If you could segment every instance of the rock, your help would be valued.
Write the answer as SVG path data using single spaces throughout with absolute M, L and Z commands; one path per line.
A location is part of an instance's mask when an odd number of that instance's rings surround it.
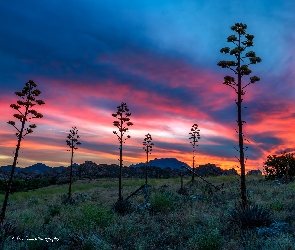
M 93 198 L 90 196 L 86 195 L 82 193 L 79 193 L 76 197 L 77 200 L 83 200 L 83 201 L 87 200 L 91 200 Z
M 282 183 L 278 180 L 274 180 L 273 183 L 277 185 L 281 185 Z
M 196 194 L 198 195 L 191 195 L 190 198 L 192 200 L 203 201 L 204 199 L 204 197 L 200 195 Z

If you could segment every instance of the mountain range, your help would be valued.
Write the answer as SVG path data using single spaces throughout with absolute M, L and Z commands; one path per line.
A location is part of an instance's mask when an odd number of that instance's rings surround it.
M 149 162 L 149 166 L 153 166 L 158 167 L 162 169 L 168 168 L 168 167 L 172 170 L 176 169 L 181 170 L 183 165 L 188 166 L 186 163 L 180 161 L 175 158 L 163 158 L 159 159 L 155 158 L 154 160 L 150 160 Z M 45 173 L 51 170 L 56 170 L 63 171 L 61 170 L 68 168 L 63 166 L 55 167 L 50 167 L 42 163 L 37 163 L 27 167 L 23 168 L 17 167 L 16 166 L 15 173 L 22 172 L 44 173 Z M 147 164 L 142 162 L 140 163 L 136 164 L 132 164 L 128 167 L 132 167 L 135 168 L 144 166 Z M 0 167 L 0 170 L 7 172 L 7 171 L 11 171 L 11 165 L 7 165 L 9 166 L 4 166 Z M 79 166 L 79 164 L 74 163 L 73 166 L 74 168 Z
M 57 170 L 61 171 L 67 167 L 62 166 L 56 167 L 50 167 L 42 163 L 37 163 L 25 168 L 17 167 L 15 169 L 15 173 L 22 172 L 28 172 L 41 173 L 45 173 L 51 170 Z M 9 166 L 2 166 L 1 165 L 0 170 L 7 172 L 7 171 L 11 171 L 11 165 L 7 165 Z M 78 166 L 78 164 L 74 163 L 73 166 Z

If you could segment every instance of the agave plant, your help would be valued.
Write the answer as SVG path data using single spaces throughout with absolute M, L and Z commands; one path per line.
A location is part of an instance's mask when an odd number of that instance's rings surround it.
M 236 204 L 234 209 L 230 211 L 229 219 L 231 224 L 237 225 L 239 228 L 244 229 L 251 229 L 264 226 L 269 226 L 272 222 L 271 216 L 270 212 L 266 209 L 256 204 L 248 202 L 245 207 L 241 201 L 240 203 Z
M 227 38 L 227 42 L 233 43 L 234 48 L 225 47 L 220 50 L 221 53 L 228 54 L 233 57 L 234 60 L 222 60 L 217 65 L 223 68 L 228 68 L 234 72 L 235 77 L 227 75 L 224 78 L 223 84 L 228 86 L 232 88 L 237 95 L 236 103 L 238 110 L 238 120 L 237 118 L 238 130 L 237 130 L 239 141 L 239 149 L 235 149 L 239 152 L 240 158 L 239 156 L 238 160 L 240 164 L 241 173 L 240 177 L 241 181 L 241 199 L 244 206 L 248 205 L 247 204 L 246 185 L 245 168 L 245 164 L 247 159 L 244 154 L 248 147 L 244 147 L 244 141 L 248 141 L 245 137 L 243 130 L 243 126 L 247 123 L 242 119 L 242 103 L 244 99 L 244 95 L 246 94 L 246 88 L 250 85 L 260 80 L 257 76 L 248 77 L 251 73 L 253 72 L 249 69 L 249 65 L 256 64 L 261 62 L 261 58 L 257 56 L 255 52 L 251 51 L 245 52 L 246 49 L 253 46 L 254 35 L 247 34 L 247 25 L 242 23 L 235 23 L 235 25 L 231 27 L 232 31 L 236 32 L 236 35 L 231 35 Z M 245 84 L 241 81 L 247 77 L 249 78 Z
M 128 200 L 119 200 L 114 204 L 113 204 L 112 208 L 115 212 L 119 214 L 124 215 L 129 213 L 131 209 L 131 202 Z
M 33 133 L 33 129 L 37 128 L 36 124 L 31 124 L 26 127 L 30 120 L 34 118 L 41 118 L 44 116 L 32 108 L 36 105 L 41 105 L 45 104 L 43 100 L 35 99 L 41 94 L 40 90 L 36 89 L 37 85 L 34 81 L 30 80 L 26 82 L 21 92 L 15 92 L 15 96 L 16 95 L 22 99 L 18 100 L 16 104 L 12 104 L 9 106 L 18 112 L 12 116 L 20 121 L 21 125 L 18 128 L 15 121 L 8 121 L 7 123 L 11 125 L 15 128 L 17 132 L 15 134 L 17 138 L 17 142 L 16 149 L 14 154 L 14 158 L 10 174 L 10 177 L 7 184 L 5 195 L 1 212 L 0 217 L 0 222 L 3 223 L 5 218 L 6 210 L 10 193 L 11 193 L 12 184 L 13 180 L 20 148 L 21 142 L 26 135 Z

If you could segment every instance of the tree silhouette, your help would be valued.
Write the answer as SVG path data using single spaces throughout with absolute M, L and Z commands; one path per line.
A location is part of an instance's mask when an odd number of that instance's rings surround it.
M 38 86 L 31 80 L 27 81 L 21 92 L 15 92 L 15 94 L 23 100 L 17 100 L 17 104 L 11 104 L 10 107 L 18 111 L 18 113 L 12 115 L 21 122 L 21 128 L 17 128 L 14 121 L 8 121 L 8 124 L 12 125 L 17 131 L 15 135 L 16 135 L 17 139 L 17 143 L 13 162 L 9 180 L 7 186 L 4 200 L 0 217 L 1 223 L 3 223 L 5 216 L 8 199 L 11 189 L 13 178 L 19 152 L 21 141 L 28 134 L 32 133 L 33 129 L 37 127 L 36 124 L 32 124 L 25 128 L 25 125 L 28 120 L 29 123 L 32 118 L 42 118 L 44 115 L 31 108 L 37 104 L 41 105 L 45 104 L 43 100 L 37 100 L 36 97 L 40 95 L 41 91 L 35 88 Z
M 133 124 L 130 120 L 131 112 L 130 114 L 129 109 L 126 103 L 122 102 L 120 106 L 117 107 L 117 112 L 112 114 L 112 116 L 118 119 L 118 121 L 113 121 L 113 125 L 118 128 L 118 133 L 117 131 L 113 131 L 113 132 L 117 137 L 120 144 L 119 151 L 120 149 L 120 160 L 119 158 L 120 163 L 119 182 L 119 192 L 118 196 L 119 196 L 118 200 L 123 200 L 122 193 L 122 173 L 123 161 L 122 156 L 123 144 L 128 138 L 132 138 L 128 134 L 126 138 L 124 138 L 124 134 L 129 131 L 128 127 L 133 125 Z
M 199 131 L 198 126 L 197 124 L 193 124 L 192 129 L 191 127 L 191 132 L 189 134 L 192 136 L 189 138 L 191 145 L 192 143 L 193 149 L 193 166 L 192 177 L 191 182 L 194 182 L 195 172 L 194 174 L 195 164 L 195 152 L 197 145 L 198 147 L 197 143 L 199 138 L 200 140 L 200 129 Z
M 264 166 L 265 174 L 266 179 L 289 179 L 290 176 L 294 177 L 295 175 L 295 158 L 294 153 L 289 153 L 283 152 L 280 156 L 275 155 L 271 155 L 267 156 L 267 160 L 264 162 Z M 289 180 L 284 180 L 287 181 Z
M 68 140 L 66 140 L 67 145 L 72 149 L 66 151 L 71 151 L 71 157 L 70 174 L 70 181 L 69 185 L 68 200 L 71 201 L 71 195 L 72 177 L 72 168 L 73 160 L 74 150 L 75 150 L 79 149 L 75 146 L 82 144 L 77 140 L 81 137 L 78 135 L 78 131 L 76 127 L 72 127 L 72 131 L 71 129 L 70 132 L 68 136 L 67 135 Z
M 147 158 L 146 162 L 145 175 L 145 183 L 147 186 L 148 168 L 148 161 L 149 163 L 148 157 L 150 153 L 151 155 L 152 148 L 154 145 L 154 143 L 152 143 L 152 138 L 150 134 L 148 134 L 150 133 L 146 134 L 143 142 L 143 147 L 144 145 L 143 149 L 145 150 L 146 154 L 146 160 Z
M 241 175 L 241 197 L 244 208 L 247 202 L 246 191 L 245 174 L 245 170 L 244 143 L 243 124 L 246 122 L 242 120 L 242 96 L 246 94 L 245 89 L 247 86 L 260 80 L 260 78 L 256 76 L 250 77 L 250 81 L 243 86 L 242 83 L 242 77 L 250 75 L 252 71 L 247 67 L 251 64 L 255 64 L 261 62 L 261 58 L 257 57 L 254 51 L 250 51 L 244 54 L 246 48 L 253 46 L 254 35 L 246 34 L 247 24 L 237 23 L 231 27 L 231 30 L 236 32 L 239 36 L 231 35 L 227 38 L 227 42 L 233 43 L 235 47 L 231 50 L 229 47 L 225 47 L 220 50 L 221 53 L 229 54 L 235 57 L 235 60 L 229 61 L 220 61 L 217 65 L 223 68 L 228 68 L 233 71 L 238 78 L 237 83 L 234 77 L 228 75 L 224 77 L 224 84 L 233 88 L 238 96 L 238 100 L 236 102 L 238 109 L 238 121 L 237 119 L 238 126 L 239 146 L 239 150 L 240 158 L 238 159 L 240 163 Z M 249 63 L 245 63 L 246 59 L 249 59 Z

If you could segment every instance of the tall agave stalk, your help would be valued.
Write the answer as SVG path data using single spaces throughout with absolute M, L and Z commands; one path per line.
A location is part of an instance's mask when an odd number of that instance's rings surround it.
M 78 131 L 76 127 L 72 127 L 72 131 L 71 129 L 70 132 L 68 136 L 67 135 L 68 140 L 66 140 L 67 145 L 68 145 L 71 149 L 67 151 L 71 151 L 71 157 L 70 174 L 70 181 L 69 186 L 68 199 L 69 201 L 71 200 L 71 196 L 72 178 L 72 170 L 73 160 L 74 150 L 78 150 L 77 145 L 82 145 L 80 144 L 82 143 L 77 140 L 81 137 L 78 135 Z
M 16 123 L 13 121 L 8 121 L 8 124 L 12 125 L 17 131 L 15 135 L 16 135 L 17 139 L 17 143 L 10 175 L 6 190 L 2 208 L 0 218 L 1 223 L 3 223 L 5 216 L 9 195 L 11 191 L 11 187 L 19 153 L 20 146 L 21 144 L 21 140 L 28 134 L 32 133 L 33 129 L 37 127 L 36 124 L 32 124 L 25 128 L 26 123 L 29 122 L 33 118 L 42 118 L 44 115 L 31 108 L 37 104 L 41 105 L 45 104 L 43 100 L 37 100 L 36 97 L 40 96 L 41 90 L 36 89 L 37 85 L 34 81 L 30 80 L 26 82 L 21 92 L 15 92 L 15 96 L 16 95 L 22 99 L 18 100 L 16 104 L 12 104 L 9 106 L 19 112 L 13 115 L 13 116 L 20 121 L 21 125 L 20 128 L 16 128 Z
M 118 131 L 113 131 L 113 133 L 117 136 L 120 146 L 119 148 L 120 152 L 120 157 L 119 161 L 120 163 L 119 180 L 119 185 L 118 200 L 123 200 L 122 191 L 122 175 L 123 159 L 122 155 L 123 149 L 123 144 L 127 139 L 132 138 L 128 134 L 126 138 L 124 138 L 124 134 L 129 131 L 128 127 L 133 125 L 133 124 L 130 120 L 131 112 L 130 114 L 129 109 L 126 103 L 122 102 L 120 106 L 117 107 L 117 112 L 111 115 L 119 120 L 113 121 L 113 125 L 118 128 Z
M 196 148 L 198 145 L 197 143 L 200 138 L 200 129 L 199 131 L 198 126 L 197 124 L 193 124 L 192 129 L 191 127 L 191 132 L 189 134 L 192 136 L 188 139 L 192 140 L 189 142 L 192 144 L 193 148 L 193 165 L 192 163 L 193 167 L 192 176 L 191 182 L 194 182 L 195 172 L 194 174 L 195 166 L 195 152 Z
M 154 145 L 154 143 L 152 143 L 152 138 L 150 134 L 148 134 L 150 133 L 146 134 L 143 142 L 143 149 L 145 150 L 146 154 L 146 159 L 145 176 L 145 183 L 147 186 L 148 180 L 148 172 L 149 154 L 151 154 L 152 148 Z
M 238 97 L 236 103 L 238 110 L 238 118 L 237 123 L 238 123 L 239 151 L 240 156 L 239 160 L 241 172 L 241 197 L 243 206 L 246 206 L 247 202 L 246 190 L 245 171 L 245 161 L 244 150 L 245 152 L 244 143 L 243 124 L 246 123 L 242 118 L 242 103 L 243 99 L 242 96 L 246 94 L 245 88 L 249 85 L 254 83 L 260 80 L 260 78 L 256 76 L 250 77 L 249 82 L 242 86 L 242 77 L 250 75 L 252 71 L 247 67 L 251 64 L 255 64 L 261 62 L 261 58 L 256 56 L 255 51 L 250 51 L 244 54 L 243 54 L 246 49 L 253 46 L 253 42 L 254 36 L 246 33 L 247 25 L 242 23 L 237 23 L 230 29 L 238 34 L 236 35 L 231 35 L 227 38 L 227 42 L 234 43 L 234 48 L 225 47 L 220 50 L 221 53 L 229 54 L 235 58 L 231 61 L 226 61 L 224 60 L 219 62 L 218 65 L 223 68 L 229 68 L 237 77 L 237 83 L 234 77 L 228 75 L 224 77 L 224 84 L 231 87 L 236 93 Z M 246 63 L 246 59 L 249 59 L 249 63 Z

